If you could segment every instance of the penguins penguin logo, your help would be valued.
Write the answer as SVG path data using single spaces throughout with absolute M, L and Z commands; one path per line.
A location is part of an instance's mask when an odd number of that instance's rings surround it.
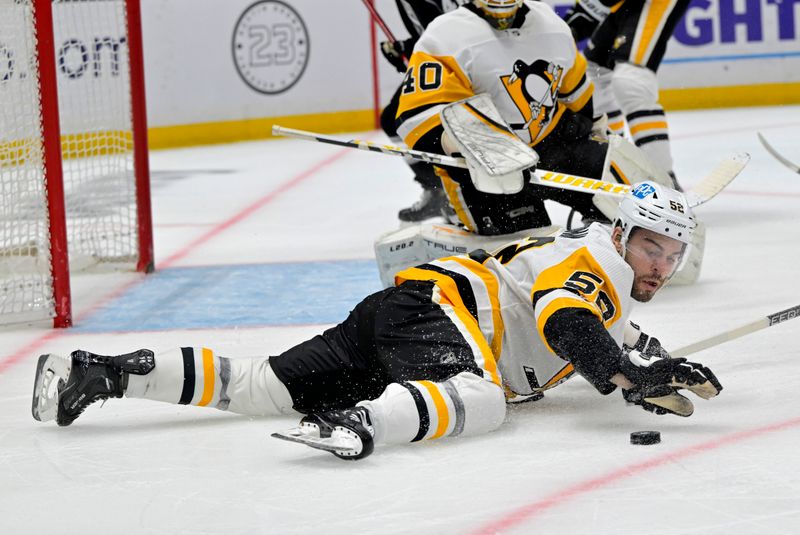
M 539 130 L 545 127 L 552 119 L 556 106 L 557 94 L 564 68 L 545 60 L 537 60 L 529 65 L 521 60 L 515 60 L 511 75 L 507 77 L 504 84 L 522 112 L 526 123 L 510 123 L 511 128 L 517 130 L 525 130 L 530 128 L 533 123 L 538 124 Z M 520 106 L 519 97 L 523 99 L 526 104 L 527 110 Z

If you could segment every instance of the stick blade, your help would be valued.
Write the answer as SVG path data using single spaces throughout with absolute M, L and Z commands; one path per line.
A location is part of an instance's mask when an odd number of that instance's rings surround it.
M 720 162 L 714 170 L 709 174 L 699 183 L 686 193 L 687 199 L 691 207 L 695 207 L 708 201 L 714 197 L 732 182 L 743 170 L 750 160 L 750 155 L 747 153 L 738 153 L 731 157 Z

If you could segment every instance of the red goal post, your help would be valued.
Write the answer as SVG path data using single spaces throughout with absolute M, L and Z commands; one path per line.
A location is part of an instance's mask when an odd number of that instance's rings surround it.
M 140 8 L 139 0 L 0 0 L 0 324 L 53 318 L 55 327 L 71 326 L 70 273 L 103 265 L 148 272 L 154 269 Z

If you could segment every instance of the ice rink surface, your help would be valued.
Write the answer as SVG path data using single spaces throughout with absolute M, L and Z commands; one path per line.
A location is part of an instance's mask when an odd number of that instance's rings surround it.
M 270 438 L 268 433 L 293 426 L 295 418 L 254 419 L 200 408 L 118 398 L 92 406 L 69 428 L 35 422 L 30 415 L 30 398 L 37 355 L 45 352 L 66 353 L 77 348 L 108 354 L 146 347 L 159 351 L 183 345 L 205 345 L 228 357 L 278 353 L 343 318 L 349 306 L 380 286 L 371 263 L 373 240 L 378 234 L 397 227 L 396 212 L 416 200 L 419 191 L 402 159 L 294 140 L 276 140 L 151 153 L 157 275 L 146 278 L 131 274 L 78 275 L 72 279 L 77 328 L 58 332 L 43 324 L 0 329 L 0 533 L 201 533 L 564 534 L 795 534 L 800 532 L 800 376 L 799 321 L 790 321 L 693 356 L 713 368 L 726 389 L 710 402 L 696 399 L 693 417 L 657 416 L 625 404 L 618 392 L 603 398 L 578 376 L 548 393 L 543 400 L 510 408 L 506 423 L 493 434 L 382 448 L 360 463 L 343 462 L 328 454 Z M 771 158 L 757 142 L 757 129 L 791 160 L 800 161 L 800 106 L 670 113 L 676 170 L 684 186 L 690 186 L 732 152 L 749 151 L 753 161 L 725 192 L 697 211 L 708 227 L 706 255 L 700 281 L 695 286 L 666 288 L 653 302 L 635 308 L 632 318 L 669 347 L 678 347 L 800 303 L 800 178 Z M 630 446 L 630 431 L 661 430 L 661 445 Z M 551 204 L 554 222 L 564 224 L 567 211 Z M 357 274 L 342 286 L 336 282 L 345 272 Z M 365 138 L 384 140 L 378 132 L 364 133 Z

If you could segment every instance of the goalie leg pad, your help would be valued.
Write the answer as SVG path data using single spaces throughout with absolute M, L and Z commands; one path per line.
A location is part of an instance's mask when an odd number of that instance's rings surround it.
M 398 271 L 447 256 L 465 254 L 474 249 L 492 250 L 508 242 L 531 236 L 547 236 L 558 230 L 558 227 L 550 226 L 523 230 L 512 234 L 485 236 L 466 231 L 454 225 L 429 223 L 409 226 L 383 234 L 377 238 L 374 245 L 381 281 L 384 287 L 394 286 L 394 276 Z

